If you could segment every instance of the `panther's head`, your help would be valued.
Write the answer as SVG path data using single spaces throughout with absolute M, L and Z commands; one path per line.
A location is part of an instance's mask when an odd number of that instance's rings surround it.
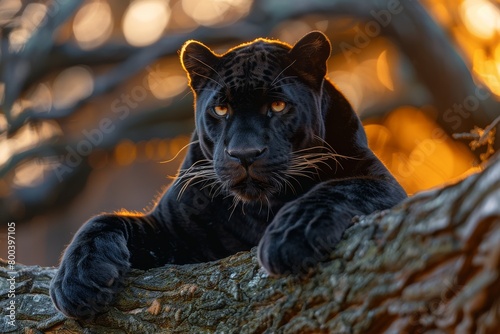
M 293 46 L 273 40 L 260 39 L 236 47 L 221 55 L 215 53 L 199 42 L 189 41 L 182 47 L 181 60 L 190 80 L 190 85 L 195 95 L 196 129 L 200 147 L 206 159 L 199 166 L 206 164 L 222 187 L 243 201 L 264 200 L 287 189 L 293 190 L 295 178 L 308 177 L 306 169 L 321 159 L 314 151 L 324 137 L 324 113 L 321 109 L 322 87 L 327 68 L 326 63 L 331 51 L 330 41 L 322 32 L 310 32 Z M 200 172 L 207 173 L 207 169 L 200 168 Z

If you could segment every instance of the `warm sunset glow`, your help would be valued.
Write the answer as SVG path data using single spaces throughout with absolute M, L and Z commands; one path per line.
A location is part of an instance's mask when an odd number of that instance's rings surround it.
M 52 87 L 53 91 L 54 106 L 60 108 L 64 108 L 70 106 L 79 100 L 86 97 L 92 93 L 94 84 L 92 75 L 87 67 L 80 66 L 75 66 L 67 69 L 60 73 L 55 80 Z
M 483 112 L 485 119 L 495 116 L 495 99 L 500 101 L 500 0 L 422 1 L 421 5 L 430 14 L 430 18 L 423 13 L 413 13 L 422 25 L 435 25 L 429 19 L 433 19 L 445 36 L 420 36 L 419 44 L 400 48 L 400 38 L 388 39 L 386 24 L 396 23 L 396 16 L 386 17 L 391 8 L 379 8 L 363 19 L 344 10 L 333 15 L 329 12 L 301 12 L 302 8 L 294 8 L 295 15 L 289 16 L 294 1 L 212 0 L 85 0 L 80 2 L 0 0 L 0 27 L 6 27 L 0 56 L 5 74 L 0 81 L 0 168 L 4 172 L 0 180 L 0 200 L 12 200 L 20 188 L 39 187 L 39 193 L 29 188 L 26 198 L 15 199 L 28 213 L 34 196 L 58 199 L 73 185 L 67 173 L 54 188 L 54 170 L 63 164 L 72 166 L 72 173 L 89 168 L 112 174 L 117 168 L 145 161 L 153 163 L 172 162 L 167 168 L 175 169 L 187 150 L 182 148 L 190 141 L 188 134 L 173 138 L 168 128 L 184 122 L 183 109 L 178 109 L 174 101 L 183 101 L 178 108 L 186 108 L 193 98 L 177 52 L 185 40 L 196 39 L 221 53 L 230 47 L 258 36 L 274 38 L 293 44 L 311 30 L 321 30 L 331 38 L 332 52 L 327 65 L 327 76 L 348 100 L 365 125 L 370 147 L 387 166 L 409 194 L 457 181 L 478 170 L 468 140 L 451 138 L 448 132 L 463 131 L 488 124 L 473 124 Z M 429 90 L 429 83 L 411 60 L 412 52 L 423 52 L 436 51 L 440 61 L 427 56 L 427 67 L 432 68 L 441 62 L 462 57 L 472 76 L 464 75 L 465 89 L 475 89 L 472 83 L 488 89 L 488 100 L 475 96 L 482 104 L 473 111 L 475 116 L 452 110 L 454 105 L 477 100 L 471 95 L 450 101 L 457 88 L 453 82 L 442 88 L 451 93 L 436 97 Z M 449 39 L 457 53 L 438 52 L 442 46 L 434 42 L 436 37 Z M 411 22 L 400 21 L 401 38 L 413 32 Z M 65 151 L 67 147 L 86 150 L 79 158 Z M 157 134 L 148 127 L 161 126 L 164 121 L 166 130 Z M 173 113 L 160 121 L 157 111 Z M 260 30 L 252 26 L 266 21 Z M 49 22 L 40 36 L 36 33 Z M 239 29 L 237 35 L 228 29 Z M 445 131 L 442 126 L 444 121 L 448 123 Z M 189 131 L 179 125 L 179 131 Z M 88 178 L 89 187 L 95 181 Z
M 465 0 L 461 5 L 460 12 L 465 25 L 470 32 L 479 37 L 485 39 L 490 39 L 496 33 L 500 33 L 500 9 L 492 3 L 487 0 Z
M 129 140 L 123 140 L 117 145 L 115 149 L 114 154 L 115 161 L 118 165 L 123 166 L 131 164 L 136 158 L 137 154 L 137 152 L 135 144 Z
M 434 187 L 458 178 L 470 169 L 473 156 L 464 145 L 451 139 L 432 119 L 419 109 L 411 107 L 401 107 L 390 114 L 382 125 L 370 124 L 365 127 L 370 146 L 388 167 L 408 193 L 412 194 L 421 190 Z
M 183 155 L 188 151 L 186 149 L 184 152 L 180 152 L 189 142 L 190 141 L 190 137 L 181 135 L 171 139 L 169 143 L 170 144 L 169 151 L 170 156 L 173 157 L 177 156 L 178 154 L 182 156 Z
M 233 21 L 247 14 L 253 1 L 243 0 L 208 0 L 204 1 L 194 0 L 182 0 L 182 5 L 184 12 L 200 25 L 211 26 L 223 22 L 227 20 L 225 16 L 232 10 L 233 17 L 229 21 Z
M 110 37 L 113 27 L 113 21 L 111 9 L 108 3 L 104 1 L 97 0 L 84 4 L 75 16 L 73 24 L 73 31 L 75 38 L 82 49 L 92 49 L 104 43 Z
M 309 32 L 313 29 L 309 24 L 301 20 L 291 21 L 287 22 L 284 26 L 279 29 L 278 38 L 282 41 L 286 42 L 292 45 L 303 36 Z
M 347 98 L 351 104 L 354 110 L 359 110 L 359 107 L 363 98 L 363 91 L 362 84 L 358 77 L 349 72 L 345 71 L 333 71 L 328 74 L 328 76 L 335 84 L 339 89 Z
M 7 138 L 5 133 L 0 135 L 0 166 L 6 163 L 13 155 L 30 149 L 35 147 L 41 143 L 54 137 L 55 136 L 61 135 L 61 129 L 57 123 L 53 121 L 43 121 L 37 126 L 36 130 L 28 126 L 22 127 L 12 138 Z M 0 126 L 5 120 L 5 118 L 0 116 Z
M 156 98 L 161 100 L 170 98 L 175 96 L 186 90 L 187 84 L 187 80 L 186 76 L 182 74 L 170 75 L 167 74 L 165 77 L 160 80 L 156 77 L 150 73 L 148 76 L 148 84 L 150 88 L 152 93 Z
M 452 16 L 449 9 L 448 9 L 444 3 L 438 2 L 430 2 L 428 3 L 430 14 L 432 14 L 437 21 L 442 25 L 449 25 L 452 21 Z
M 398 145 L 401 149 L 409 154 L 416 146 L 420 142 L 432 136 L 433 122 L 422 112 L 418 108 L 410 107 L 402 107 L 391 112 L 384 122 L 384 124 L 393 135 L 396 138 L 398 138 Z
M 128 7 L 123 20 L 123 32 L 128 43 L 135 46 L 145 46 L 153 43 L 161 37 L 170 19 L 171 11 L 167 0 L 136 0 Z
M 394 85 L 393 80 L 391 74 L 391 70 L 389 66 L 388 58 L 387 54 L 387 50 L 384 50 L 380 55 L 377 60 L 377 75 L 379 80 L 385 87 L 391 91 L 395 90 L 394 89 Z
M 14 186 L 21 187 L 34 187 L 41 184 L 44 180 L 45 172 L 49 167 L 39 161 L 35 160 L 31 160 L 18 166 L 15 170 L 15 174 L 13 180 Z
M 159 140 L 159 141 L 156 148 L 156 156 L 158 159 L 169 158 L 171 157 L 169 153 L 170 152 L 169 147 L 169 141 L 167 140 Z
M 474 52 L 473 57 L 473 71 L 481 77 L 481 78 L 494 94 L 500 97 L 500 59 L 496 60 L 496 54 L 494 59 L 487 55 L 484 50 L 479 49 Z

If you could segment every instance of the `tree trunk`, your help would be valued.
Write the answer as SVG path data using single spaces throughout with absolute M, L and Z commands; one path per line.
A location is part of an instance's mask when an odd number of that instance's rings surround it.
M 500 273 L 500 155 L 497 154 L 485 170 L 455 185 L 418 194 L 391 210 L 362 217 L 348 230 L 329 261 L 304 277 L 270 278 L 260 269 L 255 257 L 255 251 L 240 253 L 217 262 L 179 266 L 171 265 L 143 272 L 134 269 L 127 281 L 127 285 L 110 311 L 87 323 L 67 319 L 54 309 L 48 293 L 49 282 L 56 269 L 17 265 L 11 274 L 5 261 L 0 267 L 0 305 L 7 315 L 0 325 L 0 332 L 41 333 L 339 333 L 498 333 L 500 326 L 500 285 L 497 281 Z M 9 278 L 13 273 L 15 277 L 15 298 L 9 298 Z M 11 326 L 8 307 L 15 300 L 15 326 Z

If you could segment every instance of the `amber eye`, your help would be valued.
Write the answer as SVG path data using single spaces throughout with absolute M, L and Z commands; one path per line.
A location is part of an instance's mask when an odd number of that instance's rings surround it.
M 221 106 L 215 106 L 213 109 L 215 113 L 219 116 L 226 116 L 228 112 L 228 108 L 227 106 L 223 106 L 219 105 Z
M 286 107 L 286 103 L 282 101 L 275 101 L 271 103 L 271 110 L 274 112 L 278 113 L 284 111 Z

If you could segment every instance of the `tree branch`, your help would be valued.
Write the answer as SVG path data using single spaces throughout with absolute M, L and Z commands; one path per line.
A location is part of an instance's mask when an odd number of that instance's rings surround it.
M 418 194 L 393 209 L 360 218 L 346 233 L 329 261 L 306 277 L 270 278 L 259 268 L 254 251 L 240 253 L 217 262 L 178 266 L 171 265 L 142 272 L 135 269 L 129 277 L 126 287 L 110 311 L 86 323 L 67 319 L 55 310 L 48 295 L 48 285 L 56 269 L 16 265 L 14 272 L 16 279 L 16 298 L 8 299 L 8 279 L 10 275 L 6 262 L 0 266 L 0 307 L 6 309 L 11 299 L 15 301 L 16 327 L 9 327 L 5 321 L 0 326 L 0 331 L 5 333 L 21 331 L 79 333 L 104 331 L 108 333 L 182 333 L 186 332 L 249 333 L 296 333 L 323 332 L 333 333 L 424 332 L 428 331 L 493 333 L 499 328 L 500 288 L 496 281 L 500 273 L 500 155 L 496 154 L 485 170 L 455 185 Z

